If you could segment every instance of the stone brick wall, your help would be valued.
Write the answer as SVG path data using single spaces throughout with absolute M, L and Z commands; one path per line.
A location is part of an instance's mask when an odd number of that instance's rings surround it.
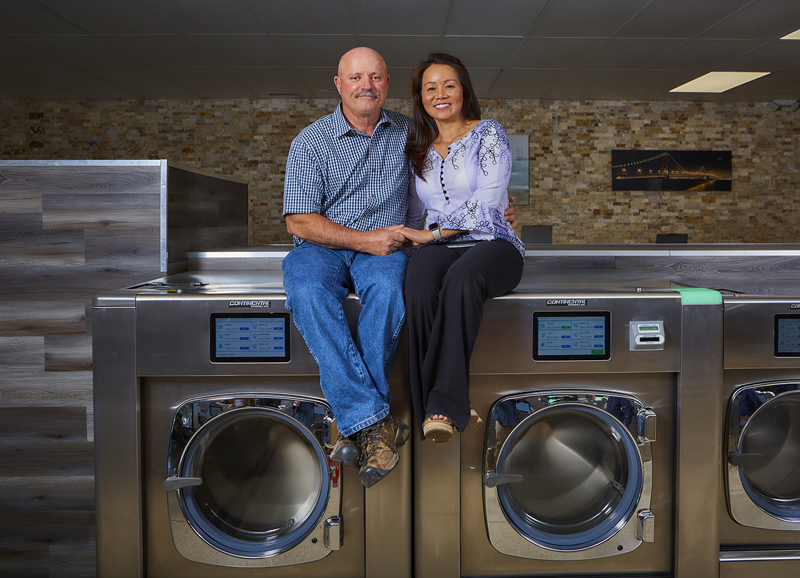
M 500 120 L 510 134 L 530 134 L 531 204 L 518 206 L 519 224 L 553 224 L 555 243 L 652 243 L 657 232 L 687 232 L 691 242 L 797 242 L 800 238 L 800 201 L 796 192 L 800 183 L 800 113 L 770 110 L 761 103 L 484 100 L 484 116 Z M 0 159 L 169 159 L 247 180 L 250 184 L 250 244 L 290 243 L 281 215 L 284 163 L 291 139 L 306 125 L 333 109 L 337 100 L 0 101 Z M 611 192 L 610 182 L 611 149 L 731 150 L 733 154 L 733 190 L 729 192 Z M 409 113 L 409 100 L 389 100 L 386 107 Z

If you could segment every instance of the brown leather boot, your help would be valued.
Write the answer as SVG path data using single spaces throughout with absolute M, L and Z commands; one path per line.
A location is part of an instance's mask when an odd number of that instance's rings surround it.
M 359 479 L 364 486 L 368 488 L 372 486 L 389 474 L 399 461 L 399 455 L 396 448 L 402 445 L 410 438 L 410 430 L 409 426 L 397 420 L 390 414 L 379 422 L 365 428 L 358 433 L 358 442 L 362 449 L 362 466 L 359 473 Z
M 358 468 L 360 460 L 360 449 L 355 439 L 351 437 L 345 437 L 339 434 L 330 455 L 331 460 L 353 468 Z

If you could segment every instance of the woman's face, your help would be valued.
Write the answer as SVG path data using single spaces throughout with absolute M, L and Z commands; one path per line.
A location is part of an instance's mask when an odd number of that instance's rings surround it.
M 461 85 L 456 72 L 450 65 L 434 64 L 425 69 L 422 77 L 421 90 L 422 103 L 426 112 L 436 121 L 443 122 L 461 120 L 461 113 L 463 98 Z

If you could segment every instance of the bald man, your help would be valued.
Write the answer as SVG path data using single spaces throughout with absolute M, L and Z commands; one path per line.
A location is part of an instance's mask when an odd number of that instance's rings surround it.
M 402 290 L 408 256 L 403 248 L 409 178 L 407 159 L 404 153 L 410 118 L 382 108 L 390 83 L 384 59 L 371 48 L 355 48 L 342 56 L 334 82 L 342 99 L 335 111 L 305 128 L 292 143 L 287 161 L 283 212 L 296 246 L 283 261 L 286 306 L 319 365 L 322 390 L 332 407 L 340 434 L 330 459 L 359 468 L 359 480 L 369 488 L 391 472 L 399 460 L 397 449 L 410 437 L 410 428 L 390 414 L 390 390 L 387 378 L 394 364 L 405 315 Z M 354 340 L 341 306 L 351 289 L 359 298 L 362 307 Z

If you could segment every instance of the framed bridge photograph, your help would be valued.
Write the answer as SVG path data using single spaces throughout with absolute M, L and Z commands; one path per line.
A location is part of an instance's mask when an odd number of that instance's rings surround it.
M 654 190 L 677 191 L 731 191 L 732 171 L 732 151 L 672 151 L 650 150 L 612 150 L 612 191 L 641 191 Z

